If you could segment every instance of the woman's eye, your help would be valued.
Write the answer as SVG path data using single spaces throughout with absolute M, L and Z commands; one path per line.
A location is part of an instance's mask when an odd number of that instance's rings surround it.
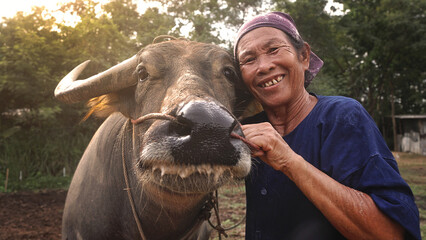
M 270 54 L 274 54 L 278 52 L 279 48 L 280 47 L 273 47 L 269 49 L 268 53 Z
M 240 65 L 246 65 L 254 63 L 256 59 L 255 57 L 250 57 L 248 58 L 247 58 L 242 61 L 241 61 Z

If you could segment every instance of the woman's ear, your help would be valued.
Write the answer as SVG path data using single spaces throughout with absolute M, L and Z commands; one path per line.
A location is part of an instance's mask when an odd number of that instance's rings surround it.
M 302 50 L 302 54 L 301 55 L 302 59 L 301 59 L 303 64 L 306 69 L 305 69 L 306 71 L 309 67 L 310 59 L 310 55 L 311 49 L 309 44 L 305 42 L 304 41 L 304 46 Z

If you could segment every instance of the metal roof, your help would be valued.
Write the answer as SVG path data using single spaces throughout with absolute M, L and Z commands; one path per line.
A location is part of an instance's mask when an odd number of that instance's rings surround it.
M 395 115 L 395 118 L 404 119 L 426 119 L 426 114 L 422 114 L 424 115 Z

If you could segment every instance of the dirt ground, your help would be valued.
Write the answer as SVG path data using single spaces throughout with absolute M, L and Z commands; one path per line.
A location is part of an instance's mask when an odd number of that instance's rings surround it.
M 42 240 L 61 239 L 61 220 L 66 194 L 66 190 L 47 190 L 36 192 L 0 193 L 0 240 L 44 239 Z M 422 156 L 405 153 L 394 153 L 398 163 L 402 175 L 414 191 L 420 212 L 422 233 L 424 238 L 426 233 L 426 176 L 424 170 L 426 166 L 426 157 Z M 235 186 L 224 186 L 219 192 L 219 197 L 220 213 L 222 225 L 226 228 L 234 225 L 244 218 L 245 208 L 245 197 L 243 184 L 240 183 Z M 244 239 L 244 230 L 245 226 L 244 222 L 238 227 L 227 232 L 229 236 L 228 238 L 221 237 L 228 240 Z M 217 233 L 214 233 L 211 239 L 218 240 Z M 212 222 L 216 222 L 212 216 Z
M 66 195 L 66 191 L 62 190 L 50 190 L 46 191 L 34 192 L 4 193 L 0 193 L 0 240 L 43 239 L 61 239 L 61 219 Z
M 61 220 L 66 194 L 66 190 L 46 190 L 37 192 L 0 193 L 0 240 L 23 240 L 31 239 L 54 240 L 61 239 Z M 245 210 L 244 203 L 244 193 L 241 187 L 234 189 L 236 187 L 226 187 L 223 192 L 220 192 L 220 211 L 224 227 L 228 227 L 243 218 Z M 239 227 L 229 232 L 229 237 L 225 239 L 243 239 L 244 235 L 244 225 L 240 225 Z M 213 234 L 211 239 L 218 239 L 217 234 Z M 211 222 L 215 222 L 213 216 Z

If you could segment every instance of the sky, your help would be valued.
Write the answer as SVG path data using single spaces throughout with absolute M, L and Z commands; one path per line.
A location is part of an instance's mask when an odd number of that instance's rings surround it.
M 31 11 L 32 6 L 44 6 L 49 9 L 55 9 L 59 8 L 58 4 L 69 2 L 66 0 L 0 0 L 0 17 L 5 17 L 9 18 L 14 16 L 18 11 L 29 12 Z M 101 1 L 106 2 L 105 0 L 101 0 Z
M 17 11 L 30 12 L 33 5 L 34 6 L 46 6 L 47 9 L 55 9 L 59 8 L 59 4 L 69 2 L 72 0 L 0 0 L 0 17 L 7 17 L 9 18 L 15 15 Z M 139 11 L 143 12 L 147 5 L 145 4 L 138 4 Z M 107 0 L 97 0 L 98 2 L 103 3 L 109 2 Z M 329 0 L 329 4 L 326 8 L 332 4 L 332 0 Z M 138 0 L 137 2 L 143 2 Z M 155 4 L 154 2 L 149 4 Z
M 73 1 L 74 0 L 0 0 L 0 18 L 5 17 L 9 18 L 14 16 L 19 10 L 25 13 L 31 12 L 32 6 L 44 6 L 50 10 L 55 10 L 65 3 Z M 147 7 L 161 7 L 158 3 L 151 2 L 151 3 L 138 4 L 138 11 L 144 12 Z M 108 0 L 94 0 L 97 2 L 104 4 L 110 1 Z M 54 18 L 62 20 L 63 16 L 55 15 Z M 137 0 L 138 3 L 145 1 Z M 70 19 L 67 21 L 74 21 L 74 19 Z M 67 17 L 70 18 L 70 16 L 65 16 L 65 21 Z
M 26 13 L 30 13 L 33 6 L 44 6 L 50 10 L 57 10 L 61 5 L 74 0 L 0 0 L 0 23 L 3 17 L 10 18 L 14 16 L 19 11 Z M 79 20 L 79 18 L 70 14 L 65 15 L 59 11 L 57 12 L 53 12 L 52 14 L 58 22 L 64 23 L 67 25 L 73 26 L 77 24 Z M 138 11 L 142 13 L 149 7 L 156 7 L 161 9 L 161 5 L 157 2 L 152 2 L 147 3 L 143 0 L 133 0 L 137 3 Z M 222 28 L 219 32 L 220 38 L 225 39 L 230 39 L 232 40 L 236 33 L 230 29 L 224 29 Z M 188 36 L 189 32 L 191 32 L 192 25 L 182 27 L 181 32 L 182 36 Z M 328 3 L 325 8 L 328 9 L 333 5 L 339 9 L 339 4 L 333 2 L 333 0 L 328 0 Z M 97 2 L 104 4 L 111 0 L 94 0 Z M 342 14 L 342 11 L 338 11 L 330 14 Z M 100 5 L 98 5 L 100 13 Z

